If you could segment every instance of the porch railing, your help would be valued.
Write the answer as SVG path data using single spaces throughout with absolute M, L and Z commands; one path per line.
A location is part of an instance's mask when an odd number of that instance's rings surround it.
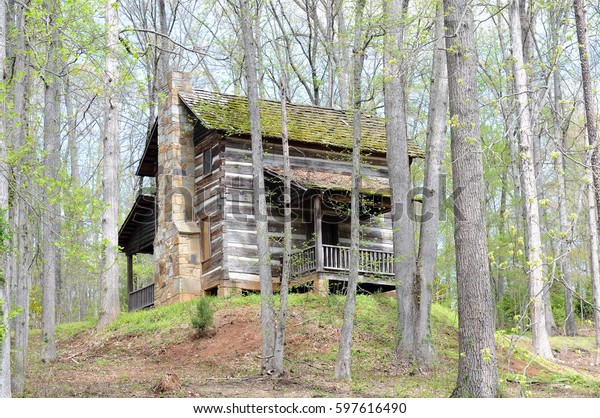
M 359 272 L 369 274 L 393 275 L 393 253 L 378 250 L 364 249 L 359 249 Z M 346 247 L 327 245 L 323 245 L 323 266 L 325 270 L 348 271 L 350 267 L 350 248 Z
M 292 254 L 291 259 L 290 273 L 291 277 L 297 277 L 302 275 L 308 272 L 316 270 L 316 253 L 315 246 L 311 246 L 306 248 Z
M 359 249 L 359 273 L 375 275 L 394 275 L 393 260 L 393 253 L 384 251 L 367 249 Z M 350 248 L 346 247 L 329 245 L 322 245 L 322 255 L 323 271 L 329 271 L 348 272 L 350 267 Z M 315 245 L 294 253 L 291 257 L 291 277 L 297 277 L 312 271 L 317 271 L 317 255 Z
M 129 293 L 129 311 L 133 311 L 150 307 L 154 306 L 154 288 L 155 286 L 153 282 L 152 284 Z

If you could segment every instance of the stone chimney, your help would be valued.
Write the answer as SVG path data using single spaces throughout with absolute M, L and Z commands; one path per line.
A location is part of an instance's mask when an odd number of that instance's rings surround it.
M 193 139 L 193 127 L 188 111 L 179 98 L 179 91 L 192 92 L 191 77 L 189 73 L 172 72 L 166 75 L 165 85 L 160 89 L 158 111 L 158 154 L 157 207 L 158 219 L 154 244 L 155 278 L 155 305 L 158 306 L 174 302 L 186 301 L 201 295 L 200 229 L 194 217 L 193 205 L 195 165 L 195 153 Z

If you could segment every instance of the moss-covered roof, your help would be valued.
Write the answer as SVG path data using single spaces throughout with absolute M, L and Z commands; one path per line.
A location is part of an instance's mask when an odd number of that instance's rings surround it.
M 288 104 L 286 107 L 288 116 L 288 132 L 290 140 L 346 148 L 351 148 L 353 143 L 352 132 L 352 116 L 350 112 L 307 105 Z M 233 95 L 213 93 L 195 89 L 192 93 L 180 92 L 179 96 L 206 128 L 223 131 L 232 134 L 250 134 L 249 107 L 247 98 Z M 386 152 L 385 122 L 383 118 L 363 114 L 362 121 L 362 149 L 367 152 Z M 261 128 L 263 136 L 271 138 L 281 138 L 281 106 L 280 102 L 268 100 L 261 100 L 260 104 L 261 118 Z M 424 153 L 414 141 L 408 141 L 409 155 L 413 157 L 423 157 Z

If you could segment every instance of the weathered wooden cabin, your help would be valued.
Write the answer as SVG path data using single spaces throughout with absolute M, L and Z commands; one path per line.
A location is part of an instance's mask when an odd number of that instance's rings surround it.
M 253 213 L 253 183 L 248 100 L 243 97 L 205 92 L 192 89 L 189 74 L 175 72 L 168 75 L 159 106 L 157 121 L 149 137 L 137 171 L 137 176 L 154 178 L 157 192 L 140 191 L 130 212 L 120 230 L 119 243 L 128 260 L 128 281 L 130 310 L 188 300 L 206 294 L 225 296 L 237 292 L 259 290 L 255 221 Z M 323 293 L 345 284 L 349 265 L 350 230 L 349 213 L 351 174 L 352 116 L 342 111 L 290 103 L 287 107 L 292 173 L 293 236 L 295 251 L 292 268 L 294 283 Z M 363 170 L 361 260 L 361 286 L 366 290 L 374 288 L 391 289 L 389 277 L 393 274 L 389 187 L 387 178 L 385 124 L 381 118 L 364 116 L 362 120 L 364 163 Z M 260 105 L 264 150 L 265 176 L 274 284 L 278 283 L 283 231 L 282 183 L 281 109 L 278 101 L 262 101 Z M 152 253 L 155 264 L 154 280 L 151 285 L 140 288 L 133 287 L 133 255 L 137 253 Z M 408 147 L 411 159 L 424 156 L 418 146 L 411 142 Z

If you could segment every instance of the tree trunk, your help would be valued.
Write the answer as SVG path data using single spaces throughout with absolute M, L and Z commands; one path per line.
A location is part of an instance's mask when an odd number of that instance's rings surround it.
M 102 219 L 102 234 L 104 242 L 104 264 L 101 275 L 101 314 L 97 325 L 98 329 L 102 329 L 115 320 L 120 315 L 119 290 L 119 274 L 117 260 L 118 239 L 119 165 L 119 121 L 118 84 L 119 70 L 117 54 L 119 43 L 118 14 L 117 0 L 108 0 L 106 4 L 105 15 L 107 30 L 106 44 L 107 52 L 105 67 L 106 75 L 106 93 L 104 109 L 103 143 L 104 147 L 103 170 L 103 200 L 105 207 Z
M 56 276 L 59 252 L 56 246 L 59 237 L 56 225 L 60 222 L 60 205 L 51 198 L 55 192 L 50 183 L 58 179 L 60 152 L 60 80 L 58 75 L 60 59 L 60 40 L 56 21 L 60 13 L 60 4 L 55 0 L 49 0 L 44 2 L 43 6 L 48 20 L 51 40 L 48 50 L 48 60 L 44 74 L 45 93 L 44 98 L 44 163 L 47 186 L 45 192 L 44 202 L 47 215 L 43 224 L 44 235 L 43 240 L 43 275 L 42 288 L 43 292 L 42 307 L 41 359 L 45 362 L 53 361 L 57 356 L 55 338 L 56 314 Z
M 489 266 L 484 201 L 484 189 L 476 74 L 477 70 L 474 35 L 474 21 L 470 3 L 465 0 L 444 0 L 446 36 L 451 134 L 452 167 L 454 188 L 455 242 L 458 295 L 459 335 L 459 361 L 457 385 L 452 395 L 456 397 L 495 397 L 498 379 L 494 332 L 494 314 L 495 306 L 492 293 Z
M 419 239 L 419 251 L 417 257 L 417 280 L 420 284 L 419 313 L 417 331 L 416 350 L 415 354 L 422 365 L 430 365 L 434 353 L 430 332 L 430 314 L 434 282 L 438 240 L 440 209 L 440 184 L 443 172 L 442 163 L 446 130 L 446 116 L 448 105 L 448 85 L 445 46 L 443 7 L 440 3 L 436 13 L 434 54 L 430 95 L 430 104 L 426 145 L 425 173 L 424 186 L 424 198 Z
M 597 238 L 600 225 L 597 212 L 600 205 L 600 150 L 598 149 L 597 114 L 590 71 L 586 10 L 583 4 L 582 0 L 574 0 L 575 19 L 577 36 L 581 66 L 585 113 L 588 142 L 589 147 L 593 150 L 591 157 L 592 182 L 595 194 L 595 210 L 593 214 L 590 208 L 590 229 L 596 229 L 596 249 L 592 243 L 592 264 L 594 264 L 594 258 L 598 256 L 598 247 Z M 600 273 L 596 273 L 592 275 L 592 287 L 594 299 L 594 315 L 596 335 L 596 346 L 597 352 L 595 360 L 596 364 L 600 364 Z
M 567 142 L 567 130 L 563 127 L 564 121 L 564 114 L 562 100 L 562 93 L 560 75 L 557 70 L 553 75 L 554 81 L 554 132 L 555 140 L 559 147 L 558 155 L 555 163 L 559 190 L 559 196 L 558 200 L 559 212 L 560 236 L 558 244 L 558 251 L 560 275 L 564 289 L 565 307 L 565 320 L 564 327 L 566 336 L 573 336 L 577 335 L 577 331 L 573 303 L 573 286 L 571 278 L 570 248 L 571 246 L 569 236 L 570 227 L 568 219 L 566 171 L 567 165 L 563 154 L 566 150 Z
M 364 62 L 363 31 L 363 16 L 366 0 L 357 0 L 356 8 L 354 36 L 352 99 L 353 103 L 353 140 L 352 163 L 351 218 L 351 242 L 349 266 L 349 272 L 343 320 L 335 369 L 335 379 L 351 379 L 351 352 L 356 302 L 356 294 L 360 257 L 359 249 L 360 243 L 360 196 L 361 174 L 360 148 L 361 144 L 361 79 Z
M 348 30 L 345 19 L 344 0 L 336 0 L 335 6 L 337 19 L 339 52 L 338 59 L 338 66 L 337 70 L 338 74 L 338 83 L 339 105 L 342 109 L 347 109 L 351 107 L 350 100 L 349 72 L 350 62 L 349 51 Z
M 411 217 L 413 213 L 411 200 L 407 198 L 411 187 L 410 165 L 408 153 L 404 87 L 405 73 L 405 58 L 401 55 L 404 41 L 404 20 L 408 3 L 401 0 L 393 0 L 384 4 L 390 8 L 386 11 L 389 21 L 389 41 L 384 49 L 384 68 L 388 71 L 384 77 L 384 102 L 386 122 L 387 154 L 387 162 L 392 204 L 392 220 L 395 276 L 398 311 L 397 327 L 399 336 L 397 350 L 399 358 L 411 362 L 416 361 L 417 325 L 419 314 L 419 297 L 420 287 L 416 277 L 416 256 L 414 236 L 414 227 Z
M 14 284 L 13 305 L 23 310 L 14 320 L 14 344 L 12 388 L 13 394 L 19 396 L 23 394 L 25 387 L 25 374 L 27 359 L 29 328 L 29 306 L 31 279 L 30 275 L 29 262 L 28 205 L 18 192 L 14 199 L 13 207 L 14 213 L 13 225 L 14 231 L 12 256 L 14 260 L 15 270 L 13 276 Z M 26 106 L 25 98 L 29 96 L 30 73 L 26 70 L 25 56 L 26 44 L 24 31 L 20 30 L 17 33 L 13 83 L 14 89 L 14 111 L 17 119 L 12 131 L 11 142 L 16 150 L 20 150 L 26 143 L 28 119 L 28 110 Z M 25 16 L 25 9 L 29 2 L 24 5 L 16 5 L 16 28 L 24 28 L 26 23 Z M 14 169 L 15 185 L 18 189 L 27 187 L 20 163 Z
M 544 287 L 548 285 L 544 281 L 541 254 L 542 248 L 537 185 L 536 181 L 532 143 L 531 115 L 528 103 L 527 84 L 527 78 L 523 58 L 523 49 L 521 25 L 519 10 L 519 0 L 512 0 L 511 5 L 510 22 L 512 51 L 514 66 L 513 72 L 518 108 L 518 115 L 520 135 L 521 167 L 521 173 L 525 202 L 528 271 L 530 294 L 530 308 L 533 349 L 536 354 L 544 358 L 552 359 L 553 357 L 546 326 L 546 316 L 544 296 Z
M 68 143 L 68 148 L 70 167 L 70 174 L 72 181 L 73 187 L 80 188 L 80 179 L 78 162 L 77 131 L 77 114 L 73 107 L 73 101 L 70 82 L 68 76 L 67 77 L 65 83 L 65 107 L 67 118 L 67 125 L 68 131 L 67 135 Z
M 286 84 L 282 78 L 280 84 L 282 128 L 282 138 L 284 178 L 283 203 L 284 209 L 284 239 L 282 265 L 280 281 L 280 303 L 275 344 L 274 365 L 276 375 L 280 376 L 285 373 L 284 364 L 284 352 L 286 336 L 286 327 L 287 305 L 291 267 L 292 235 L 291 212 L 291 171 L 290 166 L 287 121 L 286 100 L 287 92 L 285 88 Z
M 7 258 L 4 254 L 0 254 L 1 269 L 0 274 L 0 392 L 0 398 L 6 398 L 11 397 L 11 373 L 10 356 L 11 352 L 10 337 L 10 328 L 9 313 L 11 304 L 9 279 L 8 281 L 5 276 L 7 263 Z M 0 2 L 0 82 L 5 83 L 6 79 L 6 2 Z M 0 110 L 3 114 L 0 118 L 0 172 L 4 173 L 8 173 L 8 166 L 6 161 L 7 153 L 6 135 L 7 129 L 5 116 L 7 111 L 6 103 L 3 99 L 0 103 Z M 8 187 L 8 180 L 4 175 L 0 177 L 0 216 L 3 216 L 7 225 L 8 198 L 9 194 Z
M 504 296 L 506 280 L 501 269 L 497 269 L 496 286 L 496 328 L 504 326 L 504 312 L 502 308 L 502 303 Z M 498 233 L 501 240 L 500 242 L 503 243 L 506 235 L 506 218 L 507 184 L 508 170 L 505 170 L 502 175 L 502 186 L 499 211 L 500 221 L 498 229 Z
M 259 101 L 259 90 L 256 65 L 257 65 L 256 48 L 253 32 L 252 16 L 248 0 L 240 0 L 240 19 L 244 49 L 244 58 L 249 105 L 252 149 L 254 208 L 254 215 L 256 222 L 261 298 L 262 348 L 262 356 L 261 373 L 270 374 L 274 369 L 275 327 L 272 285 L 268 228 L 268 217 L 264 184 L 263 153 Z
M 588 169 L 589 173 L 588 177 L 590 181 L 588 188 L 588 218 L 590 241 L 592 291 L 594 303 L 594 316 L 596 335 L 596 349 L 600 348 L 600 333 L 597 325 L 600 323 L 600 311 L 595 303 L 600 297 L 598 293 L 600 278 L 600 258 L 599 254 L 600 250 L 599 235 L 597 227 L 598 219 L 598 211 L 595 199 L 596 195 L 593 187 L 591 170 Z M 600 353 L 596 353 L 594 362 L 599 365 L 600 357 Z
M 157 51 L 157 62 L 156 79 L 154 82 L 154 91 L 156 91 L 156 80 L 162 80 L 165 78 L 169 71 L 170 54 L 169 50 L 170 46 L 168 42 L 168 30 L 166 10 L 165 0 L 157 0 L 158 13 L 159 19 L 159 31 L 161 35 L 158 38 L 158 47 L 161 49 Z M 149 122 L 153 124 L 153 121 Z

